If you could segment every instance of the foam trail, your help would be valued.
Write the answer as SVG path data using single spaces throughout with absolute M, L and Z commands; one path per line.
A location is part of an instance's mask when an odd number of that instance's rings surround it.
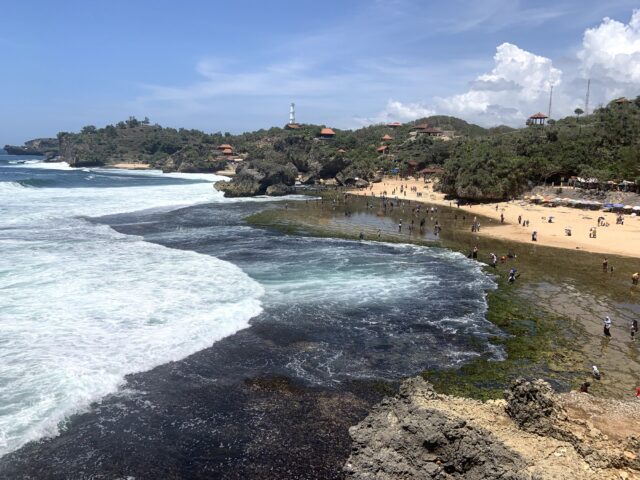
M 119 388 L 125 375 L 187 356 L 247 326 L 250 319 L 261 312 L 262 286 L 233 264 L 205 255 L 150 244 L 137 237 L 121 235 L 108 227 L 91 223 L 81 218 L 151 208 L 167 208 L 225 199 L 206 182 L 115 188 L 36 188 L 5 182 L 0 184 L 0 246 L 4 260 L 0 265 L 0 455 L 15 450 L 28 441 L 56 434 L 60 421 Z M 60 175 L 68 175 L 66 166 L 47 163 L 37 167 L 58 170 Z M 178 174 L 175 179 L 194 179 Z

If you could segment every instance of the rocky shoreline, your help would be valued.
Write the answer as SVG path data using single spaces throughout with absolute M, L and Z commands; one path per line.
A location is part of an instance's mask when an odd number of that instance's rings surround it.
M 352 452 L 344 467 L 347 478 L 363 480 L 410 479 L 501 479 L 522 480 L 563 478 L 569 480 L 595 480 L 640 478 L 640 439 L 637 435 L 640 410 L 640 401 L 609 401 L 578 393 L 556 395 L 546 381 L 517 379 L 504 393 L 504 400 L 481 401 L 439 394 L 421 376 L 404 381 L 397 396 L 382 400 L 364 420 L 350 429 Z M 616 416 L 627 419 L 626 428 L 619 429 L 613 438 L 594 425 L 596 421 L 580 408 L 586 401 L 601 407 L 600 421 Z

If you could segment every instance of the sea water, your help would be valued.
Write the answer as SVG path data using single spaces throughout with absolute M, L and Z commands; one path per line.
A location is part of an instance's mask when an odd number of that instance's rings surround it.
M 90 409 L 91 402 L 104 398 L 126 384 L 126 375 L 185 358 L 226 338 L 224 359 L 212 350 L 213 372 L 193 371 L 186 363 L 179 370 L 209 383 L 211 377 L 282 375 L 327 388 L 352 380 L 398 379 L 427 369 L 457 366 L 482 353 L 498 359 L 503 353 L 486 340 L 501 333 L 485 320 L 485 291 L 495 286 L 476 263 L 448 250 L 407 245 L 289 236 L 248 226 L 242 218 L 271 205 L 271 199 L 228 200 L 212 188 L 213 175 L 164 175 L 155 171 L 130 172 L 102 169 L 71 169 L 65 164 L 49 164 L 33 159 L 21 164 L 9 156 L 0 159 L 0 455 L 15 450 L 29 441 L 58 434 L 69 415 Z M 136 380 L 145 391 L 126 394 L 145 398 L 139 403 L 150 411 L 175 411 L 176 418 L 163 418 L 157 425 L 128 423 L 121 428 L 146 442 L 166 442 L 163 424 L 181 425 L 180 409 L 171 408 L 144 392 L 158 390 L 156 375 L 145 380 Z M 123 415 L 88 414 L 99 430 L 116 428 Z M 76 447 L 85 453 L 101 447 L 89 441 Z M 230 348 L 241 329 L 257 330 L 238 339 L 237 349 Z M 175 392 L 171 404 L 191 401 Z M 198 422 L 211 422 L 216 412 L 209 412 Z M 37 458 L 48 461 L 46 444 Z
M 120 234 L 108 227 L 91 223 L 84 217 L 116 213 L 128 210 L 166 209 L 222 198 L 211 186 L 216 176 L 179 175 L 163 176 L 158 172 L 133 173 L 103 170 L 73 170 L 63 163 L 15 163 L 17 157 L 0 158 L 0 454 L 11 451 L 28 441 L 56 433 L 60 421 L 120 386 L 125 375 L 185 357 L 246 326 L 249 319 L 260 312 L 263 288 L 233 264 L 199 253 L 172 249 L 143 241 L 140 237 Z

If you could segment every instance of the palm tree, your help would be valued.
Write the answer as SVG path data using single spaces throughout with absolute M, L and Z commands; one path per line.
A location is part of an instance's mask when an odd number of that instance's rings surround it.
M 580 108 L 576 108 L 574 111 L 577 117 L 577 121 L 579 122 L 579 117 L 585 112 Z

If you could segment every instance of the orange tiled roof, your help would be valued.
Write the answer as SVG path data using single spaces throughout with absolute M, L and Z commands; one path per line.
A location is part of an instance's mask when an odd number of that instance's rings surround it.
M 335 135 L 335 132 L 330 128 L 322 128 L 320 134 L 323 135 Z

